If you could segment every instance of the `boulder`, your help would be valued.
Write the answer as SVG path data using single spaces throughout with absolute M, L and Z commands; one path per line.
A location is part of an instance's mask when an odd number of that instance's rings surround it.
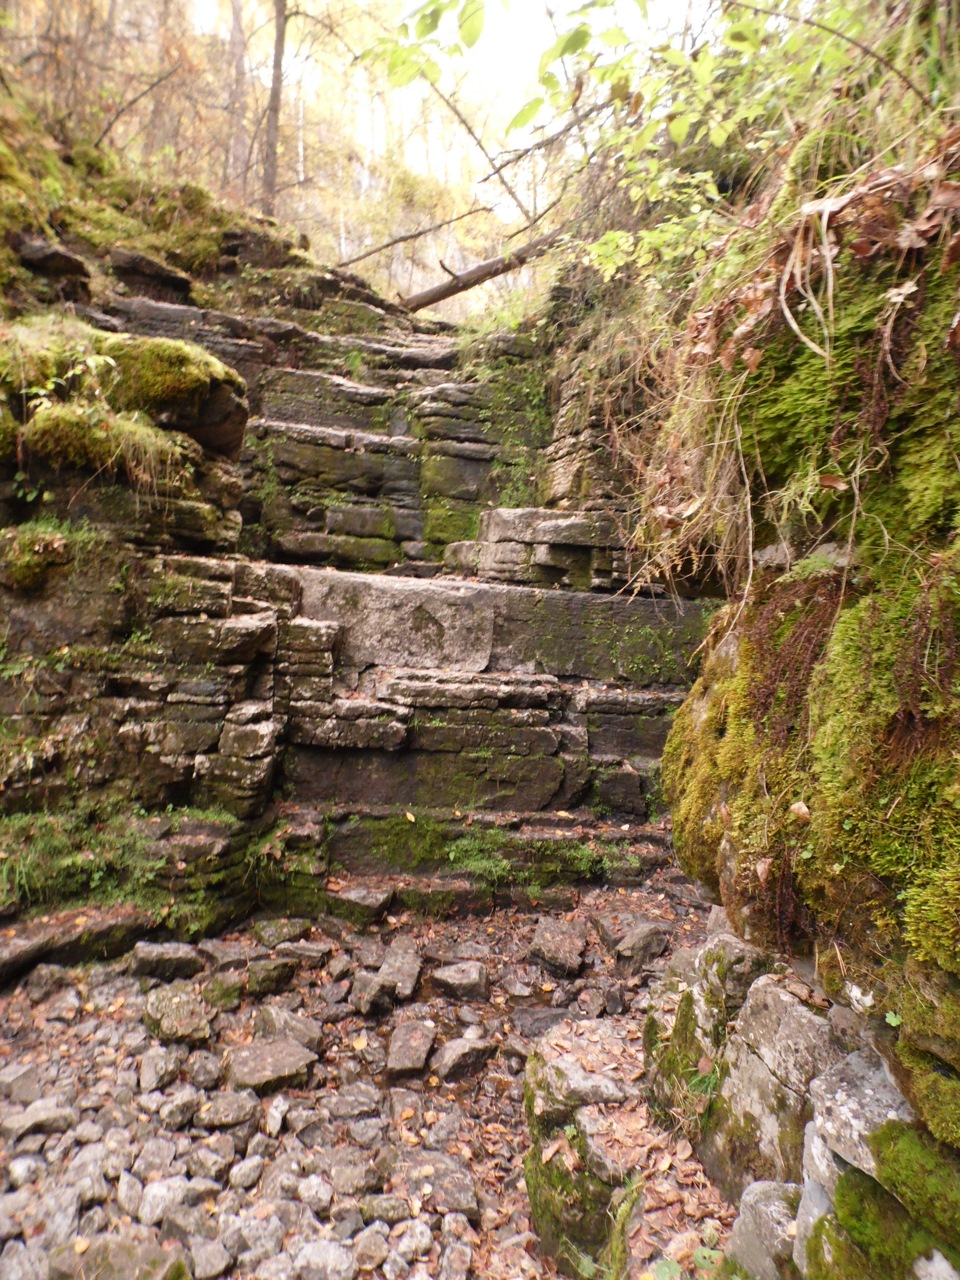
M 742 1267 L 753 1280 L 793 1280 L 793 1225 L 802 1189 L 796 1184 L 761 1181 L 748 1185 L 741 1198 L 740 1211 L 727 1245 L 726 1254 L 737 1266 Z

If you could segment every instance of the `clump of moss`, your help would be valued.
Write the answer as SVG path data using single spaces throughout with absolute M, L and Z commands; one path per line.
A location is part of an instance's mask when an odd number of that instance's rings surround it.
M 853 1168 L 842 1175 L 835 1194 L 836 1219 L 852 1241 L 864 1254 L 871 1266 L 892 1280 L 913 1280 L 915 1263 L 921 1258 L 930 1257 L 937 1249 L 955 1263 L 957 1256 L 942 1240 L 934 1237 L 908 1213 L 899 1200 L 885 1191 L 874 1179 Z
M 921 1130 L 897 1121 L 890 1121 L 867 1140 L 876 1162 L 878 1182 L 897 1199 L 917 1222 L 951 1249 L 960 1249 L 960 1155 Z
M 52 315 L 12 325 L 0 359 L 0 464 L 21 464 L 32 459 L 45 465 L 124 475 L 138 489 L 188 479 L 202 451 L 179 431 L 201 431 L 212 409 L 222 416 L 244 414 L 245 384 L 235 372 L 197 346 L 163 339 L 127 337 L 101 333 L 67 316 Z
M 0 531 L 0 585 L 21 593 L 32 593 L 43 587 L 52 571 L 60 567 L 74 564 L 79 556 L 100 543 L 97 534 L 84 525 L 65 524 L 52 518 L 41 518 Z

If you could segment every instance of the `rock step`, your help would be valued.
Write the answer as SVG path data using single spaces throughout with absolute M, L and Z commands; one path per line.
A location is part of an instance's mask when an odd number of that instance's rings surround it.
M 337 657 L 342 672 L 389 666 L 468 673 L 549 673 L 563 679 L 622 683 L 652 689 L 684 689 L 690 681 L 689 663 L 702 638 L 706 618 L 701 603 L 636 596 L 607 596 L 592 593 L 442 579 L 420 581 L 383 575 L 301 567 L 297 572 L 302 586 L 301 613 L 306 618 L 338 622 L 341 626 Z
M 464 881 L 471 890 L 516 887 L 543 886 L 597 880 L 615 883 L 639 883 L 671 859 L 670 833 L 664 825 L 637 820 L 603 820 L 588 808 L 547 814 L 540 812 L 488 812 L 441 808 L 398 809 L 392 806 L 305 805 L 280 805 L 286 847 L 293 853 L 307 851 L 329 870 L 382 880 L 385 875 L 428 895 L 433 880 L 445 894 L 451 880 Z
M 363 673 L 356 691 L 334 686 L 330 700 L 299 699 L 296 679 L 290 679 L 290 717 L 287 728 L 287 776 L 303 799 L 404 805 L 433 804 L 498 809 L 522 806 L 552 810 L 591 799 L 610 811 L 645 815 L 650 785 L 680 694 L 558 680 L 549 676 L 374 668 Z

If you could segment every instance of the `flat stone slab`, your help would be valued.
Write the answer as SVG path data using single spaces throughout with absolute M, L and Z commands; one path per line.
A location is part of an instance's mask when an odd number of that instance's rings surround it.
M 448 1041 L 437 1050 L 431 1062 L 431 1070 L 442 1080 L 455 1080 L 480 1071 L 495 1053 L 497 1048 L 496 1044 L 489 1040 L 460 1037 Z
M 131 964 L 131 974 L 155 977 L 165 981 L 191 978 L 203 970 L 205 961 L 196 948 L 184 943 L 153 943 L 142 941 L 135 944 Z
M 257 1033 L 268 1039 L 282 1038 L 295 1041 L 314 1054 L 318 1053 L 323 1039 L 323 1029 L 320 1023 L 313 1018 L 272 1005 L 263 1005 L 258 1013 L 255 1026 Z
M 671 934 L 670 928 L 665 924 L 652 920 L 638 924 L 623 935 L 615 948 L 616 959 L 626 971 L 632 974 L 640 974 L 655 959 L 662 955 L 669 945 Z
M 433 972 L 432 979 L 436 987 L 449 995 L 462 999 L 485 999 L 488 991 L 488 973 L 486 968 L 480 961 L 464 961 L 439 968 Z
M 23 1110 L 6 1117 L 0 1125 L 0 1136 L 8 1140 L 17 1141 L 30 1134 L 49 1134 L 62 1133 L 76 1126 L 79 1120 L 78 1112 L 70 1107 L 62 1105 L 54 1099 L 41 1098 L 31 1103 Z
M 423 1021 L 411 1020 L 402 1023 L 395 1029 L 390 1039 L 387 1057 L 386 1069 L 389 1075 L 398 1076 L 418 1073 L 423 1070 L 436 1038 L 437 1031 L 434 1024 Z
M 146 1243 L 121 1236 L 104 1234 L 92 1237 L 86 1251 L 78 1252 L 72 1243 L 55 1251 L 50 1258 L 49 1280 L 89 1280 L 92 1276 L 98 1280 L 189 1280 L 190 1274 L 183 1251 L 178 1247 L 163 1249 L 151 1242 Z
M 249 1045 L 232 1048 L 226 1055 L 227 1078 L 233 1086 L 239 1089 L 250 1089 L 259 1094 L 271 1093 L 287 1087 L 298 1087 L 306 1083 L 309 1068 L 317 1059 L 317 1055 L 293 1039 L 277 1038 L 254 1041 Z
M 258 1113 L 260 1106 L 255 1095 L 249 1092 L 222 1091 L 209 1096 L 208 1100 L 199 1106 L 195 1118 L 197 1123 L 206 1129 L 229 1129 L 246 1123 Z
M 539 921 L 528 953 L 531 958 L 538 961 L 559 977 L 576 977 L 582 970 L 587 937 L 586 926 L 580 921 L 569 922 L 548 917 Z

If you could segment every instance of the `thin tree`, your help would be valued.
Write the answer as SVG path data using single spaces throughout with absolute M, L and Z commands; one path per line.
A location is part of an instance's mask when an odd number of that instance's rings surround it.
M 274 0 L 275 10 L 275 27 L 272 75 L 269 99 L 266 112 L 263 160 L 263 188 L 260 208 L 265 216 L 275 216 L 278 181 L 278 155 L 283 82 L 283 66 L 287 23 L 288 19 L 287 0 Z

